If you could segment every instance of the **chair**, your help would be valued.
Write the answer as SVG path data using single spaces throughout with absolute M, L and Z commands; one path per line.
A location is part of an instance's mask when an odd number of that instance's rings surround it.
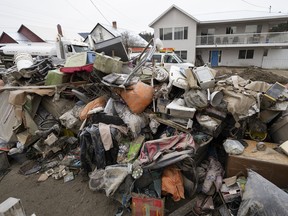
M 224 37 L 223 40 L 223 44 L 228 44 L 228 37 Z
M 216 42 L 214 43 L 218 44 L 221 44 L 221 38 L 220 37 L 216 37 Z
M 236 35 L 233 39 L 232 43 L 235 44 L 237 44 L 239 41 L 239 37 L 237 36 Z

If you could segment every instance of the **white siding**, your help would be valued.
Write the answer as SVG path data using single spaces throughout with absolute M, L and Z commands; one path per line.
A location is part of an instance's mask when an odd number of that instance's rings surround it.
M 184 27 L 188 27 L 188 39 L 186 40 L 163 40 L 163 46 L 166 47 L 171 47 L 176 49 L 174 50 L 187 50 L 187 62 L 190 62 L 194 64 L 195 60 L 196 42 L 197 27 L 197 23 L 189 17 L 176 9 L 172 9 L 169 13 L 165 14 L 159 21 L 155 23 L 153 27 L 154 29 L 154 36 L 155 38 L 159 38 L 159 28 L 165 28 Z
M 261 67 L 271 69 L 273 68 L 276 69 L 288 69 L 288 49 L 269 49 L 268 51 L 268 55 L 263 58 L 263 66 Z
M 239 52 L 240 48 L 233 48 L 229 49 L 216 49 L 223 52 L 222 53 L 221 62 L 217 65 L 220 66 L 235 66 L 239 67 L 254 66 L 260 67 L 262 66 L 262 62 L 264 49 L 262 48 L 241 48 L 241 50 L 244 49 L 252 49 L 254 50 L 254 54 L 253 59 L 238 59 Z M 208 63 L 209 61 L 209 51 L 217 50 L 215 49 L 202 49 L 198 51 L 197 50 L 197 54 L 201 54 L 204 63 Z

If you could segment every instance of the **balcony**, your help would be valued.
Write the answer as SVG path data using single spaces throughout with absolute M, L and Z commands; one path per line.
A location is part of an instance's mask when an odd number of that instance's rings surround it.
M 209 47 L 230 47 L 253 46 L 279 46 L 288 45 L 288 33 L 286 32 L 276 32 L 278 33 L 272 32 L 274 33 L 270 33 L 238 34 L 233 34 L 217 35 L 213 35 L 197 36 L 196 41 L 196 47 L 199 48 L 204 47 L 202 48 Z

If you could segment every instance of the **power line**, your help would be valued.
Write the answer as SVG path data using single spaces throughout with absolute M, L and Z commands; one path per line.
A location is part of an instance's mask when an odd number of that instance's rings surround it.
M 83 16 L 90 21 L 91 24 L 92 22 L 89 18 L 85 17 L 87 16 L 85 15 L 79 10 L 75 7 L 74 8 L 73 4 L 68 0 L 65 1 L 76 11 L 81 15 Z M 94 23 L 93 22 L 93 24 L 94 24 Z
M 90 1 L 97 10 L 107 22 L 109 24 L 111 23 L 107 20 L 109 19 L 106 19 L 106 18 L 98 8 L 94 3 L 92 0 L 90 0 Z
M 125 17 L 130 24 L 133 24 L 133 26 L 137 26 L 138 28 L 142 28 L 142 26 L 141 26 L 136 23 L 135 22 L 132 18 L 131 20 L 131 17 L 126 15 L 127 14 L 123 13 L 119 10 L 115 8 L 115 7 L 108 3 L 108 1 L 103 1 L 103 3 L 107 4 L 109 7 L 110 8 L 120 15 L 121 16 Z
M 266 9 L 270 7 L 266 7 L 253 4 L 245 0 L 240 0 L 243 2 L 255 7 L 264 8 Z

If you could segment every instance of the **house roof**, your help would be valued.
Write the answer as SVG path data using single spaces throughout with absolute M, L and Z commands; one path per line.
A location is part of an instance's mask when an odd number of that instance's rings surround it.
M 192 19 L 197 22 L 199 22 L 199 20 L 190 14 L 183 10 L 177 6 L 173 4 L 172 6 L 171 6 L 159 16 L 147 26 L 151 27 L 162 18 L 162 17 L 173 9 L 177 9 L 178 10 Z
M 95 27 L 94 27 L 90 33 L 91 34 L 99 25 L 106 29 L 109 32 L 115 37 L 123 36 L 122 35 L 122 33 L 128 32 L 129 34 L 135 41 L 139 46 L 145 46 L 149 43 L 144 39 L 140 36 L 140 35 L 133 31 L 117 27 L 118 28 L 115 28 L 111 25 L 104 24 L 100 23 L 97 23 Z M 86 40 L 88 36 L 84 39 Z
M 16 41 L 16 42 L 20 44 L 21 43 L 25 43 L 30 42 L 27 38 L 20 33 L 16 32 L 8 32 L 10 33 L 4 32 Z
M 286 13 L 272 13 L 261 11 L 228 11 L 220 12 L 208 13 L 196 14 L 192 15 L 173 4 L 172 6 L 171 6 L 159 16 L 151 23 L 149 25 L 150 28 L 166 14 L 173 9 L 176 9 L 186 15 L 200 24 L 218 23 L 231 22 L 236 22 L 257 20 L 261 20 L 282 19 L 286 19 L 288 18 L 288 14 Z
M 88 32 L 79 32 L 81 33 L 77 33 L 84 39 L 86 39 L 86 36 L 87 38 L 90 33 Z
M 282 13 L 271 13 L 263 11 L 252 11 L 242 10 L 240 11 L 230 11 L 222 12 L 208 13 L 195 15 L 200 22 L 201 24 L 210 23 L 214 23 L 233 22 L 250 21 L 257 20 L 261 20 L 282 19 L 286 19 L 288 18 L 288 14 Z
M 54 42 L 56 39 L 58 33 L 56 25 L 55 28 L 43 27 L 41 26 L 25 25 L 26 29 L 27 28 L 36 35 L 42 39 L 47 42 Z M 63 36 L 67 39 L 72 40 L 83 41 L 83 37 L 79 35 L 79 34 L 75 32 L 67 31 L 64 28 L 63 31 Z

